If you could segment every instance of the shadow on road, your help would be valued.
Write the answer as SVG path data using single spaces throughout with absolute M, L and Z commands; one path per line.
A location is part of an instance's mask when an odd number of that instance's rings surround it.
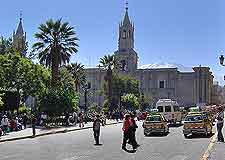
M 164 134 L 160 133 L 151 133 L 151 134 L 144 137 L 165 137 L 169 135 L 169 133 Z
M 178 128 L 184 125 L 182 124 L 169 124 L 167 125 L 171 128 Z
M 131 150 L 125 149 L 127 150 L 123 150 L 126 151 L 128 153 L 135 153 L 137 151 L 135 150 Z
M 186 139 L 193 139 L 206 138 L 210 138 L 216 133 L 211 133 L 213 134 L 209 134 L 208 136 L 198 134 L 194 134 L 187 137 Z

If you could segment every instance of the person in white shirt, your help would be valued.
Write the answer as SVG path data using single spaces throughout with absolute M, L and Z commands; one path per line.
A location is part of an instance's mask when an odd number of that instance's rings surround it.
M 4 115 L 1 121 L 1 124 L 3 128 L 3 134 L 6 135 L 9 123 L 8 119 L 6 115 Z
M 224 139 L 222 131 L 223 127 L 224 119 L 224 110 L 221 106 L 219 109 L 219 111 L 217 115 L 217 119 L 216 117 L 217 121 L 217 128 L 218 136 L 217 134 L 218 140 L 218 142 L 224 142 Z

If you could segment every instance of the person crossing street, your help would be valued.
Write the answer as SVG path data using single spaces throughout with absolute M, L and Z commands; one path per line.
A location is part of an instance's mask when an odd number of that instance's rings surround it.
M 217 115 L 217 128 L 218 136 L 217 134 L 218 138 L 218 142 L 224 142 L 224 139 L 222 131 L 223 127 L 224 119 L 224 110 L 221 106 L 219 109 L 219 113 Z
M 98 115 L 96 115 L 96 119 L 94 120 L 93 127 L 94 137 L 95 141 L 95 145 L 100 145 L 99 141 L 100 133 L 100 129 L 101 123 L 100 116 Z

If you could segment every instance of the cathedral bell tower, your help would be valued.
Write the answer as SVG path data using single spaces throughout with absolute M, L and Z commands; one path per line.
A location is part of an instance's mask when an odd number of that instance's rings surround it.
M 119 24 L 119 36 L 118 45 L 118 49 L 115 53 L 115 57 L 118 62 L 120 63 L 121 67 L 121 71 L 126 72 L 135 72 L 137 68 L 137 62 L 138 58 L 137 54 L 134 50 L 134 26 L 131 22 L 129 18 L 128 11 L 128 3 L 126 3 L 126 7 L 125 14 L 123 21 Z
M 25 56 L 26 54 L 26 32 L 24 32 L 22 22 L 22 16 L 20 13 L 20 19 L 19 24 L 15 33 L 15 30 L 13 33 L 13 46 L 16 50 L 17 51 L 22 55 L 20 56 Z

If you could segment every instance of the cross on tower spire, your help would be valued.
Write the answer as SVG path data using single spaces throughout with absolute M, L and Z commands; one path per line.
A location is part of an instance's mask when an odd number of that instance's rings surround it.
M 129 5 L 128 0 L 126 0 L 126 8 L 124 9 L 128 10 L 128 3 Z
M 20 11 L 20 22 L 22 19 L 22 11 Z

